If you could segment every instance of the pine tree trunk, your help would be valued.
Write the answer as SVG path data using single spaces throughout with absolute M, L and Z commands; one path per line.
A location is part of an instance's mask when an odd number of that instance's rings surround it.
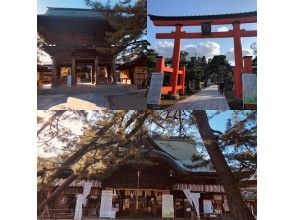
M 212 163 L 217 173 L 220 180 L 224 187 L 226 195 L 229 205 L 232 216 L 234 220 L 254 220 L 255 218 L 247 207 L 244 202 L 237 183 L 235 181 L 233 174 L 230 169 L 221 151 L 217 141 L 216 137 L 213 133 L 210 127 L 206 113 L 204 110 L 196 110 L 192 113 L 196 121 L 197 125 L 202 139 L 209 155 Z
M 113 124 L 117 121 L 113 119 L 111 123 L 110 124 L 105 126 L 99 130 L 96 134 L 97 138 L 96 138 L 90 143 L 86 145 L 81 148 L 66 160 L 52 175 L 50 179 L 50 182 L 57 178 L 59 174 L 63 171 L 68 168 L 88 152 L 90 147 L 95 144 L 100 137 L 104 133 L 109 129 L 111 128 Z M 67 178 L 64 183 L 60 186 L 47 198 L 43 201 L 42 201 L 38 207 L 38 212 L 39 212 L 44 208 L 47 203 L 47 205 L 49 204 L 59 195 L 78 177 L 76 174 L 73 174 Z M 138 122 L 128 135 L 126 135 L 126 139 L 128 140 L 129 139 L 139 131 L 143 124 L 150 114 L 150 113 L 146 112 L 142 112 L 145 114 L 139 119 L 138 118 Z M 95 148 L 109 146 L 117 142 L 118 141 L 111 141 L 105 144 L 97 145 L 96 144 Z M 137 118 L 135 117 L 130 119 L 127 123 L 127 127 L 126 128 Z M 123 142 L 118 145 L 123 145 L 127 143 Z M 138 113 L 142 113 L 141 111 Z
M 79 176 L 75 174 L 73 174 L 67 178 L 52 194 L 39 204 L 37 208 L 39 214 L 45 206 L 50 204 L 51 202 L 55 200 L 57 196 L 61 194 L 74 180 Z

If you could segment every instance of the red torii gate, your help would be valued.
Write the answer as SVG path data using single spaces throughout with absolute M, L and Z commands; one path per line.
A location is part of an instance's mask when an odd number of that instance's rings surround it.
M 233 37 L 234 41 L 235 66 L 234 71 L 234 93 L 236 98 L 242 98 L 242 73 L 245 72 L 243 63 L 242 52 L 241 37 L 252 37 L 257 36 L 257 30 L 250 30 L 240 29 L 240 25 L 243 23 L 257 23 L 257 11 L 251 12 L 227 14 L 196 16 L 161 16 L 149 15 L 150 18 L 155 26 L 175 26 L 175 31 L 168 33 L 156 33 L 156 39 L 174 39 L 174 45 L 172 63 L 173 70 L 170 81 L 171 91 L 171 95 L 176 95 L 178 88 L 177 84 L 180 67 L 179 68 L 180 60 L 180 53 L 181 39 L 215 38 L 224 38 Z M 234 29 L 223 32 L 211 32 L 211 25 L 227 25 L 232 24 Z M 188 33 L 182 30 L 182 26 L 201 26 L 202 32 L 198 33 Z

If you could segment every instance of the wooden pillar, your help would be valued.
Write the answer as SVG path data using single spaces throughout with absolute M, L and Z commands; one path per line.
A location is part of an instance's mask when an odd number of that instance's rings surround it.
M 76 85 L 77 81 L 76 76 L 76 60 L 74 54 L 72 57 L 71 75 L 72 75 L 72 86 Z
M 170 79 L 170 86 L 172 86 L 172 91 L 171 95 L 176 96 L 177 92 L 177 88 L 178 74 L 180 62 L 180 48 L 181 38 L 182 26 L 178 25 L 176 27 L 175 38 L 174 42 L 173 55 L 172 62 L 173 72 Z
M 165 60 L 162 56 L 158 56 L 156 59 L 156 71 L 163 73 L 163 70 L 165 66 Z
M 94 84 L 95 84 L 95 74 L 94 67 L 95 66 L 91 65 L 91 83 Z
M 98 57 L 95 57 L 94 69 L 95 75 L 95 84 L 98 85 L 98 73 L 99 69 L 98 62 Z
M 115 65 L 116 58 L 116 54 L 112 59 L 111 68 L 111 73 L 113 80 L 113 82 L 111 83 L 116 84 L 118 80 L 117 77 Z
M 242 52 L 241 37 L 240 26 L 240 22 L 235 22 L 234 24 L 233 22 L 234 40 L 234 53 L 235 59 L 234 78 L 234 89 L 235 97 L 241 99 L 242 97 L 242 77 L 243 65 Z
M 180 94 L 183 95 L 185 94 L 185 74 L 186 70 L 185 65 L 182 69 L 182 74 L 180 76 L 180 84 L 182 87 L 180 91 Z
M 56 58 L 52 56 L 51 58 L 52 60 L 52 87 L 57 87 L 57 69 L 56 62 Z

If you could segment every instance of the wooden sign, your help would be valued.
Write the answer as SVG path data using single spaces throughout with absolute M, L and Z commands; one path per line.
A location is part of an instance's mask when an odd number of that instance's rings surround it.
M 166 194 L 162 195 L 162 218 L 174 218 L 174 208 L 173 199 L 173 195 L 164 195 Z
M 100 218 L 111 218 L 113 217 L 112 208 L 113 191 L 111 190 L 102 190 L 101 200 L 100 211 Z
M 257 104 L 257 76 L 256 74 L 248 73 L 243 73 L 242 75 L 242 79 L 243 97 L 243 104 Z
M 164 74 L 162 73 L 152 73 L 150 86 L 147 97 L 147 104 L 155 105 L 159 105 L 160 103 L 161 94 L 161 90 L 163 83 Z

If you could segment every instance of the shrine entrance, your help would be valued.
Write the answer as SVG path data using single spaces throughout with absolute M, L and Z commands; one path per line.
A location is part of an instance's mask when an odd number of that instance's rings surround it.
M 93 78 L 92 80 L 93 74 L 92 66 L 78 66 L 76 72 L 77 70 L 77 84 L 88 84 L 93 83 Z
M 188 39 L 211 38 L 233 38 L 234 44 L 235 65 L 234 70 L 234 94 L 236 98 L 241 99 L 242 97 L 242 73 L 252 73 L 252 69 L 248 63 L 248 57 L 243 62 L 241 38 L 244 37 L 253 37 L 257 36 L 257 30 L 249 30 L 241 29 L 241 24 L 252 23 L 257 23 L 257 11 L 251 12 L 229 14 L 209 15 L 201 16 L 164 16 L 148 15 L 155 26 L 166 26 L 175 27 L 175 31 L 168 33 L 156 33 L 156 39 L 174 39 L 174 44 L 172 60 L 172 68 L 165 66 L 162 58 L 158 59 L 156 69 L 160 72 L 171 72 L 171 77 L 168 86 L 162 88 L 161 92 L 170 94 L 175 97 L 179 93 L 183 94 L 185 84 L 184 76 L 185 78 L 185 69 L 180 67 L 180 55 L 181 39 Z M 212 25 L 232 25 L 234 29 L 222 32 L 212 32 Z M 183 31 L 184 26 L 201 26 L 201 32 L 187 32 Z

